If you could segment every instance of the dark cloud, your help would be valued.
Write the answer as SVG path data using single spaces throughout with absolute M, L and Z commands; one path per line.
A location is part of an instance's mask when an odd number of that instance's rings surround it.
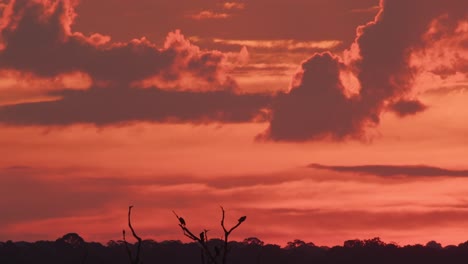
M 3 48 L 0 52 L 0 68 L 31 72 L 40 76 L 53 77 L 59 74 L 68 72 L 79 71 L 87 73 L 96 81 L 108 81 L 121 84 L 127 84 L 154 76 L 157 76 L 164 80 L 169 81 L 182 78 L 182 74 L 187 74 L 201 81 L 221 87 L 233 85 L 232 80 L 220 78 L 225 56 L 221 52 L 213 51 L 202 51 L 197 47 L 190 44 L 178 31 L 169 34 L 163 48 L 159 48 L 153 43 L 144 38 L 120 43 L 110 41 L 110 37 L 98 34 L 86 36 L 80 32 L 72 32 L 71 26 L 75 19 L 75 1 L 67 0 L 41 1 L 19 0 L 11 0 L 1 19 L 2 25 L 0 35 Z
M 425 35 L 434 20 L 445 14 L 449 14 L 449 22 L 444 23 L 450 28 L 456 27 L 459 21 L 468 18 L 467 2 L 463 0 L 453 0 L 445 1 L 431 0 L 426 2 L 401 0 L 388 1 L 382 0 L 381 11 L 372 22 L 358 28 L 355 42 L 349 51 L 351 55 L 346 60 L 326 54 L 317 54 L 302 64 L 301 74 L 289 93 L 278 97 L 272 109 L 272 116 L 269 129 L 258 137 L 278 141 L 302 141 L 319 139 L 327 137 L 334 139 L 363 138 L 366 128 L 379 124 L 380 116 L 388 102 L 401 100 L 411 91 L 416 70 L 410 63 L 412 51 L 423 49 L 428 44 Z M 352 71 L 361 85 L 359 93 L 349 94 L 340 77 L 342 71 Z M 404 114 L 423 110 L 422 105 L 406 102 L 395 109 Z
M 380 176 L 419 176 L 423 177 L 425 176 L 432 177 L 443 176 L 464 177 L 468 177 L 468 170 L 454 170 L 430 166 L 420 165 L 369 165 L 347 166 L 330 166 L 318 164 L 311 164 L 307 167 L 315 169 L 320 169 L 338 172 L 345 172 L 365 174 Z
M 403 99 L 389 105 L 389 109 L 397 114 L 398 116 L 403 117 L 410 115 L 413 115 L 423 111 L 428 107 L 424 105 L 424 104 L 417 100 L 405 100 Z
M 80 91 L 60 91 L 47 95 L 62 97 L 54 101 L 27 103 L 0 107 L 0 123 L 20 125 L 67 125 L 77 123 L 89 123 L 100 125 L 137 121 L 168 122 L 189 122 L 193 123 L 216 122 L 234 123 L 265 119 L 261 114 L 262 109 L 267 107 L 271 98 L 266 95 L 235 94 L 233 89 L 237 84 L 228 76 L 224 76 L 226 55 L 217 51 L 203 51 L 191 44 L 178 32 L 168 34 L 164 48 L 160 49 L 146 39 L 133 40 L 125 43 L 111 43 L 107 36 L 96 34 L 88 37 L 79 32 L 72 32 L 70 27 L 75 17 L 73 0 L 37 1 L 17 0 L 10 2 L 2 18 L 1 40 L 4 46 L 0 53 L 0 69 L 24 71 L 33 73 L 40 76 L 53 77 L 63 73 L 75 71 L 83 72 L 90 75 L 94 82 L 93 88 Z M 158 78 L 159 82 L 176 83 L 174 90 L 150 87 L 143 90 L 131 86 L 136 82 L 143 81 L 147 78 Z M 195 89 L 177 86 L 178 81 L 182 81 L 188 77 Z M 104 83 L 104 89 L 98 83 Z
M 63 99 L 55 101 L 20 104 L 0 107 L 0 123 L 20 125 L 68 125 L 76 123 L 90 123 L 98 125 L 105 125 L 135 121 L 166 122 L 177 123 L 181 122 L 198 123 L 216 122 L 231 123 L 248 122 L 266 119 L 261 112 L 261 108 L 266 108 L 270 102 L 270 96 L 262 95 L 240 95 L 227 91 L 197 92 L 167 91 L 154 88 L 146 89 L 110 88 L 93 88 L 83 91 L 71 91 L 61 92 Z
M 363 117 L 357 115 L 355 108 L 357 105 L 355 100 L 348 99 L 343 92 L 344 87 L 339 80 L 340 68 L 343 66 L 336 57 L 329 53 L 322 53 L 316 55 L 307 61 L 303 63 L 302 68 L 301 83 L 295 87 L 287 94 L 280 94 L 275 100 L 273 106 L 273 116 L 271 120 L 269 129 L 266 134 L 259 136 L 259 139 L 267 138 L 274 140 L 303 141 L 313 139 L 318 139 L 326 136 L 333 132 L 331 136 L 335 138 L 342 138 L 347 135 L 357 133 L 362 125 Z

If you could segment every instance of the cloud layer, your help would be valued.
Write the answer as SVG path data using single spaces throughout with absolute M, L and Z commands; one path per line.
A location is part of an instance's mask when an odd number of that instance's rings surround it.
M 302 63 L 301 70 L 294 76 L 290 91 L 274 95 L 242 94 L 238 91 L 236 81 L 228 74 L 230 70 L 248 61 L 249 53 L 245 47 L 240 54 L 223 53 L 218 51 L 204 51 L 192 44 L 178 31 L 169 34 L 162 49 L 145 38 L 124 42 L 112 42 L 109 36 L 99 34 L 87 35 L 72 30 L 76 1 L 62 0 L 50 1 L 40 0 L 34 1 L 14 0 L 5 7 L 1 25 L 0 69 L 7 76 L 27 75 L 46 81 L 68 75 L 79 76 L 87 86 L 80 91 L 63 91 L 70 87 L 54 88 L 59 92 L 52 92 L 48 89 L 29 100 L 18 100 L 17 96 L 10 99 L 18 104 L 0 107 L 0 123 L 19 125 L 66 125 L 76 123 L 106 124 L 139 121 L 195 123 L 268 121 L 270 126 L 256 137 L 262 140 L 298 142 L 328 138 L 333 140 L 364 139 L 368 137 L 368 129 L 377 126 L 384 110 L 392 111 L 402 117 L 422 112 L 427 108 L 415 95 L 415 80 L 423 71 L 444 76 L 462 71 L 467 67 L 464 56 L 447 55 L 450 60 L 429 69 L 420 63 L 422 54 L 441 46 L 448 38 L 461 55 L 467 48 L 462 39 L 453 37 L 463 30 L 467 19 L 466 0 L 426 1 L 423 5 L 416 1 L 381 1 L 379 13 L 372 22 L 358 28 L 354 44 L 341 56 L 327 52 L 318 53 Z M 250 45 L 263 45 L 268 42 L 251 42 Z M 312 43 L 299 41 L 293 45 L 303 45 Z M 38 103 L 45 95 L 49 97 L 47 101 Z M 230 3 L 231 9 L 243 10 Z M 236 44 L 247 45 L 244 39 Z
M 392 185 L 374 178 L 366 181 L 356 180 L 350 181 L 348 172 L 342 171 L 344 177 L 329 179 L 318 177 L 317 171 L 309 170 L 297 174 L 307 175 L 307 178 L 287 177 L 296 174 L 291 171 L 276 174 L 254 175 L 237 175 L 237 181 L 231 184 L 230 177 L 200 177 L 192 175 L 171 175 L 157 174 L 145 176 L 131 171 L 120 172 L 122 177 L 113 176 L 116 172 L 106 171 L 94 172 L 78 168 L 51 169 L 24 167 L 0 168 L 0 189 L 7 198 L 0 201 L 5 216 L 0 219 L 3 228 L 0 232 L 0 236 L 9 239 L 55 239 L 58 235 L 69 232 L 78 232 L 88 238 L 104 242 L 118 236 L 121 228 L 126 226 L 126 208 L 130 203 L 136 206 L 134 217 L 142 236 L 158 240 L 169 239 L 183 239 L 171 211 L 175 210 L 187 220 L 195 230 L 210 229 L 213 238 L 219 236 L 219 203 L 227 208 L 227 222 L 235 221 L 237 215 L 248 215 L 248 224 L 236 233 L 233 239 L 242 239 L 249 236 L 256 236 L 270 243 L 284 244 L 295 238 L 310 240 L 320 244 L 333 245 L 347 239 L 381 236 L 402 243 L 415 243 L 434 238 L 434 233 L 428 231 L 438 227 L 442 232 L 436 238 L 444 243 L 455 243 L 467 238 L 458 229 L 466 227 L 467 203 L 460 195 L 466 194 L 467 178 L 437 178 L 432 181 L 416 180 L 409 182 L 397 177 Z M 242 183 L 242 177 L 248 185 Z
M 87 81 L 87 89 L 75 92 L 64 90 L 76 88 L 63 85 L 55 88 L 56 92 L 49 92 L 50 88 L 43 88 L 43 96 L 50 96 L 52 100 L 11 105 L 0 108 L 0 122 L 19 125 L 66 125 L 76 123 L 106 124 L 139 121 L 168 122 L 191 122 L 195 123 L 212 122 L 247 122 L 264 119 L 261 115 L 261 110 L 269 104 L 269 95 L 243 95 L 235 93 L 236 82 L 226 74 L 226 70 L 231 62 L 246 56 L 246 50 L 239 55 L 230 55 L 215 51 L 203 51 L 193 45 L 178 31 L 169 34 L 163 48 L 159 48 L 153 43 L 143 38 L 124 43 L 111 42 L 110 37 L 97 34 L 89 36 L 70 30 L 75 17 L 75 2 L 66 0 L 48 1 L 36 1 L 16 0 L 10 2 L 6 8 L 2 17 L 0 61 L 0 68 L 11 76 L 31 76 L 37 80 L 56 79 L 60 76 L 70 73 L 81 74 Z
M 188 92 L 168 91 L 156 89 L 139 89 L 115 88 L 111 90 L 104 88 L 94 88 L 84 91 L 68 91 L 57 94 L 64 98 L 56 101 L 26 103 L 18 105 L 5 106 L 0 109 L 0 122 L 19 125 L 70 125 L 78 123 L 89 123 L 99 125 L 106 125 L 141 121 L 175 123 L 209 123 L 213 122 L 228 123 L 238 123 L 258 121 L 263 121 L 267 118 L 260 110 L 267 107 L 271 100 L 269 96 L 257 95 L 244 95 L 240 96 L 226 91 L 200 92 Z
M 179 79 L 186 75 L 192 76 L 201 83 L 222 86 L 226 80 L 221 80 L 221 73 L 225 58 L 223 53 L 214 51 L 204 52 L 197 47 L 192 45 L 177 31 L 169 34 L 163 48 L 159 49 L 155 44 L 143 38 L 124 43 L 111 42 L 111 37 L 98 34 L 87 36 L 79 32 L 73 32 L 71 27 L 76 15 L 74 10 L 77 1 L 62 0 L 50 1 L 44 1 L 12 0 L 6 8 L 2 18 L 0 64 L 1 69 L 10 69 L 29 72 L 42 76 L 53 77 L 63 73 L 80 71 L 89 74 L 95 82 L 108 82 L 129 85 L 133 82 L 156 76 L 167 81 Z
M 468 19 L 466 2 L 462 0 L 439 1 L 433 0 L 424 2 L 400 0 L 392 1 L 383 0 L 380 5 L 381 10 L 374 20 L 366 25 L 358 28 L 356 40 L 343 58 L 324 53 L 316 54 L 302 64 L 302 69 L 289 93 L 277 98 L 272 110 L 272 117 L 269 129 L 258 137 L 280 141 L 302 141 L 326 138 L 342 140 L 348 138 L 363 138 L 367 128 L 379 124 L 381 112 L 389 105 L 391 110 L 403 116 L 425 110 L 423 105 L 420 101 L 405 99 L 412 93 L 414 78 L 420 69 L 413 67 L 411 61 L 414 50 L 423 50 L 432 43 L 433 39 L 428 40 L 425 35 L 431 28 L 431 23 L 439 20 L 441 16 L 446 15 L 444 24 L 447 28 L 442 33 L 449 32 L 460 25 L 461 21 Z M 344 73 L 349 73 L 356 78 L 355 83 L 345 82 L 341 77 Z

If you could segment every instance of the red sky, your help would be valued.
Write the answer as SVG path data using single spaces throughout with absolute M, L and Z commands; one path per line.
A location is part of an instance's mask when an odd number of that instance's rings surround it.
M 468 240 L 468 165 L 466 161 L 468 150 L 468 93 L 468 3 L 464 0 L 386 0 L 260 0 L 252 1 L 80 0 L 2 0 L 0 6 L 3 13 L 0 24 L 0 203 L 2 207 L 0 241 L 54 239 L 68 232 L 77 232 L 86 239 L 103 242 L 120 239 L 121 229 L 126 227 L 127 206 L 134 205 L 134 225 L 141 237 L 155 240 L 184 239 L 171 212 L 175 210 L 194 230 L 211 229 L 211 237 L 219 237 L 220 204 L 227 210 L 227 220 L 233 223 L 243 214 L 248 218 L 232 237 L 239 240 L 251 236 L 282 245 L 297 238 L 320 245 L 337 245 L 348 239 L 364 239 L 376 237 L 403 245 L 436 240 L 444 244 L 457 244 Z

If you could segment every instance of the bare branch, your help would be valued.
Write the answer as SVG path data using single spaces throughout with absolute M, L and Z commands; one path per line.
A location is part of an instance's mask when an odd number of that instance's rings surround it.
M 128 225 L 132 232 L 132 234 L 138 242 L 137 245 L 137 252 L 136 257 L 134 262 L 135 264 L 139 264 L 140 262 L 140 256 L 142 239 L 137 235 L 134 229 L 131 224 L 131 210 L 133 207 L 134 206 L 129 206 L 128 215 Z
M 222 213 L 221 225 L 223 229 L 224 233 L 224 243 L 222 259 L 222 264 L 225 264 L 227 260 L 227 254 L 229 250 L 228 245 L 228 239 L 230 234 L 237 228 L 246 220 L 246 216 L 244 216 L 240 217 L 237 224 L 228 230 L 227 229 L 224 222 L 225 220 L 225 211 L 223 207 L 221 206 L 220 206 Z
M 126 234 L 125 230 L 126 229 L 122 230 L 123 240 L 125 244 L 126 250 L 131 264 L 139 264 L 141 263 L 140 258 L 141 246 L 142 240 L 136 233 L 131 223 L 131 210 L 134 206 L 129 206 L 128 213 L 128 225 L 134 237 L 138 242 L 137 243 L 137 250 L 135 259 L 133 259 L 132 253 L 129 246 L 128 242 L 126 240 Z
M 137 242 L 141 242 L 142 240 L 136 233 L 134 229 L 131 224 L 131 210 L 133 207 L 134 206 L 129 206 L 128 217 L 128 223 L 130 229 L 131 229 L 133 236 L 139 241 Z
M 206 232 L 209 230 L 204 229 L 204 231 L 200 233 L 200 236 L 197 236 L 192 233 L 188 228 L 185 221 L 181 216 L 180 218 L 174 210 L 173 212 L 174 214 L 179 221 L 179 226 L 182 230 L 184 235 L 194 241 L 198 243 L 202 248 L 202 261 L 206 261 L 205 260 L 204 256 L 206 255 L 209 259 L 210 263 L 215 264 L 217 263 L 215 258 L 210 251 L 205 241 L 209 241 L 207 239 Z
M 202 249 L 202 262 L 205 261 L 205 256 L 207 256 L 209 263 L 217 264 L 217 258 L 220 257 L 222 262 L 222 264 L 226 264 L 228 251 L 229 251 L 228 244 L 229 235 L 236 229 L 246 220 L 246 216 L 243 216 L 238 219 L 238 223 L 232 227 L 228 230 L 225 225 L 225 212 L 224 207 L 220 206 L 222 212 L 221 225 L 224 232 L 224 242 L 222 250 L 219 247 L 215 246 L 214 251 L 215 251 L 215 255 L 209 250 L 207 242 L 209 241 L 207 233 L 209 231 L 205 229 L 197 236 L 189 230 L 184 219 L 178 215 L 173 211 L 175 216 L 179 222 L 179 226 L 182 230 L 184 235 L 192 240 L 197 242 L 201 245 Z
M 221 225 L 223 229 L 223 230 L 226 234 L 228 232 L 226 228 L 225 227 L 224 223 L 225 217 L 225 211 L 223 207 L 221 205 L 220 207 L 222 211 L 222 214 Z

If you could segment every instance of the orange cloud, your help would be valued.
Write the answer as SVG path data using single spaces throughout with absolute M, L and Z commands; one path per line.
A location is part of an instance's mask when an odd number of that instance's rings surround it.
M 231 15 L 227 13 L 218 13 L 213 11 L 207 10 L 205 10 L 190 16 L 193 19 L 198 20 L 217 19 L 225 19 L 230 17 Z
M 13 104 L 17 104 L 29 102 L 55 100 L 60 99 L 60 96 L 50 94 L 51 91 L 64 90 L 62 89 L 79 90 L 84 90 L 90 88 L 93 83 L 89 75 L 81 72 L 73 72 L 60 74 L 54 77 L 46 77 L 38 76 L 32 73 L 23 72 L 14 70 L 0 70 L 0 94 L 3 94 L 0 98 L 0 105 Z
M 155 87 L 166 90 L 191 91 L 198 92 L 232 90 L 237 89 L 237 82 L 232 78 L 232 73 L 235 68 L 247 64 L 249 59 L 249 53 L 246 47 L 241 48 L 240 53 L 230 52 L 223 53 L 218 51 L 205 52 L 201 52 L 199 47 L 190 44 L 179 31 L 173 33 L 169 33 L 164 46 L 168 48 L 174 45 L 173 43 L 184 43 L 185 47 L 190 47 L 191 52 L 187 55 L 181 56 L 177 59 L 178 63 L 168 70 L 165 70 L 161 73 L 133 83 L 133 87 L 153 88 Z M 177 78 L 166 78 L 169 76 L 177 73 Z M 194 69 L 188 71 L 183 69 Z M 184 54 L 182 49 L 180 53 Z
M 235 2 L 226 2 L 224 3 L 223 4 L 223 8 L 227 10 L 231 10 L 233 9 L 240 10 L 245 9 L 246 6 L 245 3 Z
M 90 88 L 92 84 L 92 80 L 88 74 L 80 72 L 63 73 L 53 78 L 46 78 L 29 73 L 12 70 L 2 70 L 0 73 L 1 78 L 0 83 L 0 90 L 7 89 L 18 89 L 23 90 L 27 89 L 31 91 L 36 89 L 45 91 L 63 89 L 84 90 Z
M 466 79 L 468 79 L 468 45 L 465 44 L 468 43 L 468 17 L 461 21 L 451 21 L 448 15 L 444 15 L 433 20 L 428 31 L 424 36 L 425 41 L 425 48 L 413 53 L 410 62 L 412 66 L 417 68 L 419 71 L 439 76 L 443 79 L 449 78 L 459 74 L 464 74 Z
M 215 38 L 213 42 L 228 45 L 245 46 L 249 48 L 279 49 L 284 49 L 292 51 L 302 49 L 315 49 L 322 50 L 331 49 L 335 48 L 341 44 L 341 41 L 337 40 L 310 41 L 283 40 L 241 40 L 219 39 Z

